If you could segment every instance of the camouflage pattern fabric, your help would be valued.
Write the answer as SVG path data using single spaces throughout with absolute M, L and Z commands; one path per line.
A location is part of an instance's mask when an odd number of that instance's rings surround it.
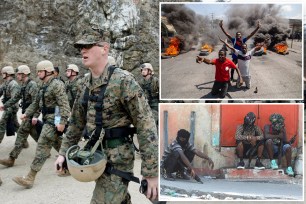
M 37 142 L 39 137 L 39 136 L 37 133 L 35 126 L 34 127 L 31 123 L 31 120 L 25 120 L 27 121 L 22 121 L 22 122 L 18 130 L 14 148 L 13 149 L 10 153 L 10 157 L 17 159 L 23 148 L 24 143 L 26 142 L 29 134 L 30 134 L 33 139 Z
M 60 80 L 56 79 L 52 80 L 53 78 L 52 76 L 47 82 L 43 83 L 40 89 L 33 102 L 27 109 L 25 113 L 28 117 L 29 116 L 33 115 L 37 110 L 42 108 L 43 102 L 42 103 L 43 87 L 48 86 L 44 95 L 45 99 L 45 103 L 46 107 L 52 107 L 59 106 L 61 117 L 60 124 L 66 125 L 70 112 L 70 106 L 69 108 L 68 98 L 66 94 L 64 84 Z M 47 158 L 50 153 L 52 146 L 58 151 L 60 147 L 61 143 L 61 138 L 57 135 L 56 131 L 56 127 L 54 125 L 54 113 L 48 114 L 43 115 L 44 124 L 38 141 L 36 150 L 35 157 L 31 165 L 31 169 L 35 171 L 40 171 Z
M 142 161 L 141 170 L 141 174 L 146 177 L 154 177 L 158 176 L 158 142 L 157 129 L 149 106 L 145 99 L 143 91 L 133 76 L 128 72 L 117 68 L 112 75 L 104 94 L 104 107 L 102 112 L 103 124 L 103 128 L 111 128 L 128 126 L 132 124 L 136 127 Z M 84 97 L 85 87 L 88 87 L 90 92 L 97 94 L 100 92 L 100 86 L 107 83 L 109 71 L 109 64 L 100 78 L 94 79 L 89 75 L 83 78 L 80 84 L 78 94 L 72 112 L 66 137 L 63 138 L 60 154 L 64 155 L 69 147 L 76 144 L 81 138 L 83 129 L 86 127 L 90 134 L 95 128 L 95 116 L 96 112 L 94 108 L 96 102 L 88 101 L 87 115 L 85 116 L 84 109 L 82 105 L 83 95 Z M 100 200 L 108 196 L 111 197 L 116 195 L 116 199 L 121 199 L 127 197 L 127 185 L 117 183 L 122 182 L 122 178 L 112 179 L 116 175 L 110 175 L 111 179 L 104 174 L 97 181 L 92 203 L 122 203 L 120 202 L 107 202 L 103 200 L 94 201 L 98 191 Z M 117 147 L 105 149 L 106 156 L 116 169 L 127 172 L 133 172 L 134 163 L 134 149 L 132 144 L 128 143 Z M 109 187 L 116 185 L 115 189 Z
M 40 171 L 44 164 L 50 154 L 52 148 L 53 146 L 56 151 L 59 151 L 61 144 L 62 139 L 57 135 L 56 130 L 53 125 L 48 124 L 44 124 L 40 135 L 37 144 L 37 146 L 34 159 L 31 165 L 31 169 L 35 171 Z
M 149 80 L 145 80 L 143 77 L 141 81 L 140 80 L 140 85 L 144 91 L 146 98 L 152 110 L 153 115 L 157 125 L 158 123 L 158 113 L 159 95 L 159 82 L 158 78 L 153 75 Z
M 23 146 L 27 139 L 29 134 L 37 143 L 39 135 L 37 134 L 36 127 L 31 125 L 31 119 L 27 119 L 29 120 L 22 121 L 22 122 L 18 130 L 14 148 L 10 153 L 10 157 L 17 159 L 19 154 L 20 154 L 23 149 Z M 23 83 L 22 82 L 22 86 L 21 90 L 25 93 L 20 93 L 19 97 L 15 97 L 18 98 L 22 98 L 22 95 L 24 94 L 25 97 L 23 103 L 30 104 L 31 104 L 35 97 L 38 91 L 38 87 L 36 82 L 32 80 L 31 81 Z M 35 118 L 38 118 L 39 114 L 39 112 L 37 112 L 33 114 Z
M 40 109 L 42 109 L 43 103 L 42 101 L 43 89 L 44 86 L 48 86 L 44 95 L 45 99 L 45 103 L 46 107 L 53 108 L 55 108 L 55 106 L 59 106 L 61 117 L 60 125 L 61 124 L 66 125 L 70 112 L 70 109 L 67 96 L 63 82 L 57 79 L 52 80 L 53 78 L 52 76 L 47 82 L 42 84 L 38 93 L 35 98 L 35 99 L 32 104 L 28 107 L 25 113 L 28 117 L 32 116 L 33 115 Z M 50 124 L 54 124 L 54 114 L 47 114 L 43 116 L 43 121 Z
M 122 181 L 121 177 L 112 174 L 110 175 L 103 174 L 96 182 L 96 184 L 90 204 L 98 204 L 103 203 L 107 204 L 120 203 L 125 203 L 130 204 L 131 202 L 129 193 L 127 189 L 128 185 L 126 182 L 122 182 Z
M 17 114 L 16 116 L 19 107 L 17 102 L 14 103 L 14 98 L 19 96 L 20 92 L 20 87 L 17 82 L 13 79 L 12 80 L 6 81 L 4 82 L 0 88 L 0 97 L 5 94 L 7 99 L 9 99 L 3 105 L 5 109 L 0 120 L 0 143 L 1 143 L 4 137 L 4 135 L 6 131 L 7 120 L 8 120 L 10 116 L 14 123 L 17 130 L 19 128 L 19 124 L 17 118 Z
M 76 78 L 72 80 L 73 81 L 67 80 L 65 83 L 66 90 L 66 94 L 67 94 L 70 107 L 72 109 L 74 102 L 74 100 L 77 94 L 79 81 L 82 78 L 77 77 Z

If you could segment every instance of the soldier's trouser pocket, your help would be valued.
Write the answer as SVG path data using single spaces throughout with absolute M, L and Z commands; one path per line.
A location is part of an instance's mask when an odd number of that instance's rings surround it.
M 132 143 L 125 143 L 125 144 L 118 146 L 114 148 L 109 148 L 105 150 L 106 154 L 107 154 L 108 158 L 112 164 L 117 165 L 127 165 L 129 166 L 134 159 L 134 147 Z

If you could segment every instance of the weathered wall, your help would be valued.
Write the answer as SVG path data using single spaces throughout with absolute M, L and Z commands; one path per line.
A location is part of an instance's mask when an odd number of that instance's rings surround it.
M 81 67 L 82 74 L 86 71 L 83 66 L 78 51 L 73 47 L 73 43 L 79 34 L 88 27 L 98 28 L 110 32 L 111 38 L 111 55 L 116 59 L 118 64 L 125 69 L 130 71 L 136 75 L 136 77 L 140 75 L 137 69 L 139 65 L 145 62 L 149 62 L 153 65 L 156 75 L 158 75 L 159 57 L 158 49 L 159 33 L 159 23 L 158 12 L 159 6 L 158 1 L 140 0 L 123 0 L 119 1 L 101 0 L 1 0 L 0 5 L 0 61 L 1 69 L 4 65 L 11 64 L 15 67 L 21 64 L 28 64 L 33 70 L 39 61 L 46 59 L 51 60 L 54 64 L 63 68 L 68 64 L 74 63 Z M 65 73 L 62 68 L 61 74 Z

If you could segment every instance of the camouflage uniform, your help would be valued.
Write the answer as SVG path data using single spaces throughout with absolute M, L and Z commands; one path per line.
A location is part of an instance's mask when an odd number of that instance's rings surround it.
M 142 163 L 142 168 L 141 172 L 144 177 L 154 177 L 158 176 L 158 142 L 157 129 L 149 106 L 146 101 L 142 90 L 134 78 L 129 72 L 116 68 L 109 81 L 104 94 L 102 116 L 103 124 L 103 128 L 108 129 L 108 128 L 125 127 L 133 124 L 137 129 L 137 133 L 140 148 Z M 78 94 L 72 112 L 68 129 L 60 150 L 60 154 L 64 155 L 70 146 L 77 144 L 82 134 L 83 129 L 86 127 L 90 134 L 95 128 L 95 117 L 96 111 L 94 108 L 96 102 L 88 101 L 87 116 L 82 105 L 82 102 L 86 86 L 91 93 L 98 94 L 102 85 L 107 83 L 109 74 L 109 65 L 107 65 L 102 75 L 98 79 L 94 79 L 89 75 L 83 78 L 80 84 Z M 112 174 L 107 174 L 105 171 L 100 178 L 96 180 L 96 184 L 91 203 L 130 203 L 130 196 L 127 189 L 129 184 L 119 176 Z M 132 143 L 124 142 L 115 147 L 110 148 L 103 145 L 104 150 L 109 162 L 111 162 L 116 169 L 123 171 L 132 173 L 134 165 L 134 148 Z
M 82 78 L 76 77 L 76 78 L 72 80 L 73 81 L 67 80 L 65 83 L 66 90 L 66 94 L 67 94 L 70 107 L 72 109 L 74 102 L 75 99 L 77 94 L 79 80 Z
M 43 88 L 47 85 L 46 91 L 44 95 L 45 101 L 45 106 L 49 108 L 55 108 L 55 106 L 59 106 L 61 117 L 60 124 L 66 124 L 69 116 L 70 110 L 67 96 L 65 92 L 65 88 L 63 83 L 59 80 L 54 78 L 54 81 L 52 76 L 48 81 L 43 84 L 38 93 L 34 101 L 28 108 L 25 113 L 28 117 L 33 115 L 39 109 L 43 111 L 42 106 L 43 108 Z M 37 147 L 34 160 L 31 165 L 31 169 L 37 172 L 41 170 L 42 167 L 50 153 L 52 146 L 58 151 L 60 147 L 61 143 L 61 139 L 58 135 L 56 131 L 56 127 L 54 125 L 54 113 L 47 113 L 43 114 L 43 118 L 44 124 L 40 136 L 38 140 Z
M 159 95 L 159 82 L 158 78 L 153 75 L 153 76 L 150 77 L 149 80 L 145 80 L 144 78 L 140 81 L 140 85 L 144 91 L 145 93 L 145 95 L 152 110 L 153 115 L 157 125 L 158 123 L 158 113 Z
M 23 148 L 23 145 L 26 143 L 28 135 L 30 134 L 33 139 L 37 142 L 38 140 L 39 135 L 37 134 L 36 127 L 31 124 L 32 117 L 37 118 L 38 118 L 40 113 L 38 112 L 37 112 L 33 115 L 28 117 L 30 118 L 25 121 L 22 121 L 22 122 L 19 129 L 18 128 L 17 136 L 14 149 L 11 151 L 10 156 L 12 158 L 17 159 L 18 156 L 21 152 Z M 18 102 L 23 96 L 24 94 L 24 99 L 22 102 L 22 112 L 24 112 L 29 105 L 33 102 L 38 91 L 38 87 L 37 83 L 33 80 L 29 80 L 26 82 L 22 83 L 21 92 L 18 97 L 15 97 L 14 100 Z
M 1 143 L 4 137 L 4 135 L 6 131 L 7 122 L 10 116 L 17 130 L 19 128 L 19 124 L 17 118 L 17 112 L 19 107 L 17 102 L 13 99 L 19 96 L 20 92 L 20 87 L 17 82 L 13 79 L 10 80 L 4 82 L 0 88 L 0 98 L 3 94 L 3 98 L 7 101 L 3 104 L 5 109 L 2 115 L 2 117 L 0 121 L 0 143 Z

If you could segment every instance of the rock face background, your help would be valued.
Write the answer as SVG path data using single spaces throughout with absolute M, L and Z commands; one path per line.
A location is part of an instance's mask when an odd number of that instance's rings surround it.
M 110 53 L 116 60 L 118 65 L 123 68 L 134 73 L 136 77 L 140 77 L 139 65 L 143 63 L 148 62 L 152 64 L 158 77 L 159 61 L 159 1 L 139 0 L 40 0 L 0 0 L 0 63 L 1 67 L 12 64 L 15 68 L 22 64 L 28 64 L 33 71 L 39 61 L 47 59 L 53 62 L 55 66 L 59 66 L 62 77 L 65 71 L 66 65 L 73 63 L 79 65 L 81 74 L 87 71 L 82 64 L 79 52 L 72 46 L 78 35 L 86 28 L 90 27 L 97 28 L 109 31 L 111 36 L 111 48 Z

